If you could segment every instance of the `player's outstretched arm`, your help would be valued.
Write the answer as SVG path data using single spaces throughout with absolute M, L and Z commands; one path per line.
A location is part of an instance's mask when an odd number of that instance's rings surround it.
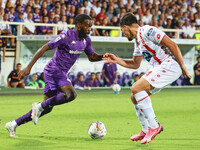
M 186 78 L 191 78 L 191 75 L 188 74 L 186 66 L 185 66 L 181 52 L 177 44 L 171 40 L 168 36 L 164 36 L 161 42 L 161 44 L 167 47 L 168 47 L 175 57 L 180 66 L 182 70 L 183 76 Z
M 25 68 L 19 72 L 18 77 L 19 79 L 29 74 L 30 74 L 31 69 L 32 67 L 35 63 L 46 51 L 50 49 L 49 45 L 47 43 L 40 48 L 38 50 L 34 55 L 32 59 L 29 64 L 28 64 L 26 68 Z
M 94 53 L 90 55 L 87 55 L 89 60 L 92 62 L 99 61 L 101 61 L 103 57 L 103 55 L 99 55 L 96 53 Z
M 137 69 L 139 68 L 143 57 L 142 56 L 140 57 L 133 56 L 133 59 L 131 60 L 127 60 L 120 58 L 113 54 L 107 53 L 105 54 L 103 59 L 106 60 L 108 61 L 106 62 L 115 63 L 116 63 L 124 67 L 133 69 Z

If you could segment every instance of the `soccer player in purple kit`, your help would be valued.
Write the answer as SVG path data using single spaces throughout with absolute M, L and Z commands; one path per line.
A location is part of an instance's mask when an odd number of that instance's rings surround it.
M 16 128 L 19 126 L 32 120 L 36 126 L 38 118 L 48 113 L 52 110 L 54 106 L 59 105 L 73 101 L 76 97 L 76 93 L 72 85 L 71 81 L 67 78 L 66 74 L 75 62 L 81 53 L 85 52 L 88 57 L 89 61 L 99 61 L 103 59 L 103 55 L 99 55 L 95 53 L 92 47 L 92 43 L 90 37 L 88 36 L 90 32 L 92 25 L 92 20 L 90 16 L 83 14 L 79 14 L 75 19 L 75 29 L 66 31 L 62 33 L 54 39 L 50 41 L 44 45 L 37 51 L 28 65 L 28 66 L 19 73 L 19 78 L 23 77 L 30 74 L 31 68 L 40 57 L 48 50 L 56 48 L 55 53 L 53 57 L 44 68 L 45 85 L 44 94 L 44 101 L 41 103 L 32 103 L 32 109 L 26 114 L 13 121 L 6 123 L 6 127 L 11 137 L 16 137 Z

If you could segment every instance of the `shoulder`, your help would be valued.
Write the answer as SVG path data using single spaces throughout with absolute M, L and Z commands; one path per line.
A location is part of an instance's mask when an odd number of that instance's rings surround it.
M 91 40 L 90 36 L 86 36 L 88 37 L 84 39 L 88 42 L 91 42 Z
M 76 31 L 72 29 L 70 30 L 69 30 L 65 32 L 62 32 L 66 34 L 65 35 L 70 37 L 75 36 L 76 32 Z
M 148 36 L 153 33 L 154 30 L 158 30 L 156 27 L 148 25 L 146 25 L 142 27 L 141 26 L 140 31 L 142 36 Z

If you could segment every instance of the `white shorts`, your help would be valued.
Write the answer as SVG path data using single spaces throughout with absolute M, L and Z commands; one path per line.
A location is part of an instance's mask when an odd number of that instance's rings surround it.
M 161 88 L 162 89 L 168 85 L 175 81 L 181 76 L 182 72 L 182 71 L 179 64 L 174 60 L 174 59 L 171 58 L 167 59 L 159 65 L 154 67 L 151 69 L 144 75 L 141 77 L 143 78 L 149 82 L 154 88 L 155 89 L 148 91 L 152 94 L 159 92 L 160 92 Z

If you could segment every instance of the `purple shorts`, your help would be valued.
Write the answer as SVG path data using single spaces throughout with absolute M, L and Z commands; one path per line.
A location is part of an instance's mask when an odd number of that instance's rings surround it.
M 45 86 L 44 90 L 44 94 L 52 91 L 56 91 L 61 87 L 65 85 L 67 85 L 72 84 L 70 80 L 67 78 L 66 73 L 67 72 L 65 72 L 59 68 L 58 67 L 52 60 L 45 66 L 44 70 Z

